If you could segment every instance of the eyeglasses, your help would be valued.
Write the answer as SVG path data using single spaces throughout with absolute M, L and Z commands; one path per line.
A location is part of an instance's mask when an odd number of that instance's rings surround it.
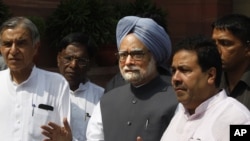
M 148 52 L 150 51 L 144 52 L 146 51 L 141 51 L 141 50 L 139 51 L 130 51 L 132 52 L 123 51 L 117 52 L 115 55 L 118 57 L 119 61 L 123 62 L 127 59 L 128 55 L 130 55 L 132 60 L 137 61 L 142 61 L 144 57 L 144 55 Z
M 67 56 L 65 57 L 60 57 L 62 58 L 62 62 L 66 65 L 69 64 L 74 60 L 75 60 L 79 67 L 83 67 L 87 66 L 87 65 L 89 61 L 89 59 L 85 58 L 79 58 L 72 56 Z

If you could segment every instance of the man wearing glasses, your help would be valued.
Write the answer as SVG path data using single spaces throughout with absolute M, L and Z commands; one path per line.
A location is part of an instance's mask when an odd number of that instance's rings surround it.
M 69 84 L 70 88 L 71 113 L 71 122 L 70 122 L 73 138 L 75 140 L 82 141 L 86 141 L 86 130 L 89 119 L 96 104 L 97 104 L 104 92 L 104 89 L 91 82 L 86 75 L 90 67 L 90 59 L 93 55 L 91 48 L 88 44 L 88 37 L 81 33 L 72 33 L 67 36 L 63 38 L 59 44 L 58 49 L 57 61 L 58 63 L 59 72 L 65 77 Z M 51 139 L 56 140 L 50 132 L 44 131 L 44 134 Z M 45 127 L 47 126 L 42 126 Z
M 171 54 L 171 43 L 169 37 L 163 28 L 151 19 L 147 18 L 141 18 L 134 16 L 128 16 L 121 19 L 118 23 L 116 33 L 118 51 L 117 55 L 119 59 L 119 65 L 120 71 L 125 80 L 129 82 L 128 84 L 115 88 L 105 94 L 95 108 L 89 121 L 87 129 L 87 141 L 131 141 L 136 140 L 138 136 L 142 137 L 144 141 L 159 141 L 174 114 L 178 102 L 173 89 L 170 84 L 166 83 L 159 75 L 157 70 L 157 66 L 164 65 Z M 48 132 L 51 136 L 57 136 L 57 139 L 52 139 L 50 140 L 71 141 L 71 132 L 68 124 L 64 124 L 65 127 L 61 128 L 57 126 L 52 125 L 52 128 L 46 128 Z
M 160 140 L 161 136 L 168 125 L 173 115 L 176 108 L 177 102 L 174 92 L 171 86 L 162 80 L 157 70 L 157 66 L 164 65 L 171 54 L 171 43 L 169 37 L 163 28 L 151 19 L 147 18 L 141 18 L 134 16 L 128 16 L 121 19 L 118 24 L 116 32 L 118 49 L 117 56 L 119 60 L 119 65 L 120 71 L 125 80 L 129 82 L 128 84 L 113 89 L 106 93 L 96 107 L 89 122 L 87 130 L 87 141 L 98 140 L 115 141 L 120 140 L 129 141 L 136 140 L 137 136 L 141 136 L 145 141 L 149 140 L 154 141 Z

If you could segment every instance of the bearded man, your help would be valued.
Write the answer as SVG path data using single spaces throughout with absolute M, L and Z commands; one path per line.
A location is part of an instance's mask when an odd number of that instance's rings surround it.
M 89 122 L 87 129 L 87 140 L 90 141 L 94 140 L 103 141 L 103 140 L 110 141 L 118 141 L 116 140 L 129 141 L 135 140 L 138 136 L 142 137 L 144 141 L 156 141 L 160 139 L 164 131 L 168 125 L 173 115 L 177 105 L 177 100 L 172 87 L 161 78 L 157 70 L 157 66 L 165 65 L 168 59 L 171 55 L 171 42 L 168 35 L 163 28 L 151 19 L 149 18 L 142 18 L 134 16 L 128 16 L 121 19 L 118 23 L 116 31 L 117 46 L 118 48 L 117 56 L 119 60 L 119 68 L 121 73 L 125 80 L 129 82 L 128 84 L 113 89 L 104 95 L 99 103 L 96 107 Z

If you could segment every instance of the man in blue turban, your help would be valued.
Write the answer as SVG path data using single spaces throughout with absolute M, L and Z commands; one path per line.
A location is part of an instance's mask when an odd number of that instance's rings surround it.
M 130 16 L 126 17 L 121 20 L 120 21 L 117 27 L 117 45 L 118 49 L 120 48 L 120 44 L 122 40 L 126 35 L 130 33 L 134 33 L 138 38 L 149 50 L 153 55 L 157 63 L 157 69 L 163 80 L 169 83 L 171 82 L 171 75 L 169 69 L 167 65 L 167 62 L 171 55 L 171 42 L 169 38 L 169 37 L 165 31 L 163 23 L 159 22 L 159 16 L 158 18 L 155 14 L 146 16 L 151 18 L 141 18 L 134 16 Z M 114 88 L 118 87 L 127 83 L 122 76 L 120 72 L 119 72 L 108 82 L 105 88 L 105 92 L 107 92 Z M 157 23 L 155 22 L 153 21 L 157 21 Z
M 87 130 L 87 140 L 90 141 L 95 140 L 104 141 L 115 141 L 120 140 L 129 141 L 136 140 L 137 136 L 141 136 L 144 141 L 159 141 L 164 131 L 168 125 L 173 115 L 176 108 L 177 102 L 173 89 L 169 84 L 162 80 L 157 70 L 158 66 L 165 65 L 168 59 L 171 55 L 171 43 L 169 37 L 163 28 L 151 19 L 147 18 L 142 18 L 134 16 L 128 16 L 121 19 L 118 23 L 116 31 L 117 44 L 118 50 L 117 55 L 119 62 L 120 71 L 124 79 L 130 83 L 113 89 L 105 94 L 102 98 L 100 102 L 96 107 L 90 119 Z
M 120 47 L 121 42 L 126 35 L 130 33 L 134 33 L 137 38 L 148 48 L 150 52 L 152 52 L 154 57 L 156 61 L 159 66 L 165 66 L 167 62 L 167 61 L 171 55 L 171 43 L 170 39 L 168 35 L 165 31 L 164 28 L 157 24 L 156 22 L 149 18 L 141 18 L 134 16 L 127 16 L 120 20 L 117 26 L 116 34 L 117 44 L 118 50 Z
M 159 141 L 174 114 L 178 102 L 171 85 L 163 80 L 160 76 L 157 70 L 157 66 L 165 64 L 171 53 L 171 44 L 169 38 L 164 29 L 151 19 L 147 18 L 141 18 L 133 16 L 127 16 L 120 20 L 117 26 L 117 41 L 118 51 L 117 56 L 119 60 L 119 65 L 120 71 L 124 79 L 130 83 L 113 89 L 105 94 L 95 108 L 88 123 L 87 132 L 87 141 L 135 141 L 138 137 L 142 137 L 144 141 Z M 57 130 L 57 135 L 62 136 L 59 141 L 68 141 L 71 131 L 67 123 L 63 129 L 52 125 L 53 129 Z

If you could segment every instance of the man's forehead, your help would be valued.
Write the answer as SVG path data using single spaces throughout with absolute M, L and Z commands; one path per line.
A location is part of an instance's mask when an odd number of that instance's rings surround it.
M 85 56 L 88 54 L 86 50 L 85 49 L 85 48 L 80 47 L 76 47 L 73 45 L 69 45 L 69 46 L 62 50 L 62 53 L 63 55 L 74 56 L 78 57 Z
M 1 37 L 10 38 L 22 39 L 26 39 L 30 38 L 30 32 L 28 30 L 21 28 L 9 28 L 7 29 L 6 29 L 2 32 Z
M 134 48 L 126 49 L 121 49 L 118 51 L 144 51 L 145 49 L 138 47 Z
M 174 55 L 172 64 L 181 65 L 187 64 L 188 65 L 190 63 L 197 63 L 198 59 L 197 61 L 198 57 L 195 51 L 181 50 L 176 53 Z

